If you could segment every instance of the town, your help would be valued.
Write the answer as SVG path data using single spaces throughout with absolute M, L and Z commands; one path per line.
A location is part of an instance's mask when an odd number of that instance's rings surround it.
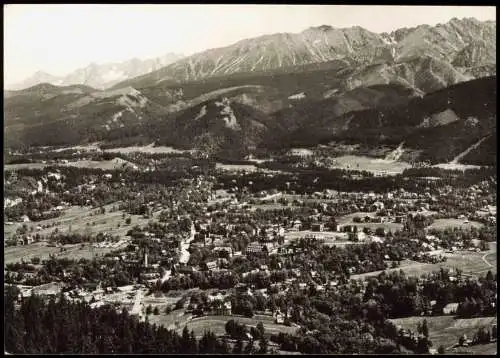
M 224 346 L 232 352 L 287 352 L 318 353 L 331 351 L 330 345 L 341 345 L 344 353 L 355 353 L 351 340 L 359 340 L 374 352 L 394 352 L 399 347 L 416 353 L 458 350 L 491 343 L 467 339 L 457 330 L 455 341 L 436 346 L 427 327 L 425 336 L 420 324 L 453 316 L 463 320 L 490 319 L 485 327 L 493 341 L 496 330 L 496 176 L 491 169 L 455 171 L 433 168 L 410 169 L 395 177 L 379 177 L 353 170 L 313 171 L 281 171 L 271 174 L 264 168 L 249 171 L 245 166 L 220 166 L 191 154 L 154 156 L 130 154 L 107 160 L 122 165 L 108 169 L 80 167 L 58 160 L 38 169 L 16 168 L 5 172 L 5 284 L 18 288 L 17 305 L 33 296 L 49 300 L 63 298 L 72 303 L 85 302 L 92 308 L 112 306 L 117 312 L 126 311 L 140 321 L 152 323 L 199 340 L 208 339 L 207 330 L 224 339 Z M 350 321 L 372 326 L 371 330 L 335 332 Z M 419 330 L 404 324 L 405 317 L 419 317 Z M 385 343 L 374 343 L 375 336 L 381 333 Z M 323 327 L 330 327 L 326 338 Z
M 252 4 L 226 6 L 221 4 L 51 4 L 5 5 L 4 146 L 4 354 L 9 355 L 179 354 L 186 355 L 390 355 L 497 355 L 497 153 L 496 8 L 492 6 L 412 6 Z

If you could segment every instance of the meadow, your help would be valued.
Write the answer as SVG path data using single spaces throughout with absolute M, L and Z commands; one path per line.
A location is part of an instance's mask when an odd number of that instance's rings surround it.
M 205 330 L 209 330 L 213 332 L 217 335 L 225 335 L 225 325 L 229 320 L 233 319 L 239 323 L 254 327 L 261 321 L 264 326 L 265 332 L 269 334 L 277 334 L 281 332 L 286 333 L 293 334 L 297 332 L 298 328 L 275 324 L 273 318 L 269 316 L 256 315 L 252 318 L 237 316 L 208 316 L 191 319 L 186 325 L 190 331 L 192 329 L 197 337 L 201 337 L 204 333 Z M 178 332 L 181 332 L 184 327 L 180 327 Z
M 402 229 L 403 225 L 399 223 L 388 222 L 382 223 L 356 223 L 352 220 L 356 217 L 363 218 L 367 216 L 372 218 L 377 216 L 372 212 L 357 212 L 354 213 L 338 217 L 336 222 L 341 225 L 355 225 L 359 228 L 368 228 L 373 231 L 378 228 L 382 228 L 386 230 L 394 232 Z
M 350 155 L 346 155 L 335 158 L 335 164 L 331 166 L 331 168 L 342 169 L 347 169 L 372 172 L 373 173 L 388 175 L 395 175 L 401 173 L 406 169 L 411 168 L 410 164 L 405 162 L 389 160 L 377 158 L 371 158 L 366 156 Z
M 450 228 L 470 229 L 471 227 L 480 228 L 484 226 L 483 224 L 478 222 L 472 221 L 465 223 L 463 219 L 458 219 L 449 218 L 445 219 L 437 219 L 429 226 L 426 229 L 444 230 Z
M 92 234 L 105 233 L 122 238 L 124 238 L 129 230 L 135 225 L 142 226 L 146 225 L 151 219 L 136 215 L 127 215 L 123 218 L 123 212 L 119 211 L 109 212 L 113 206 L 118 206 L 119 203 L 115 203 L 105 206 L 106 214 L 95 214 L 98 210 L 86 207 L 73 206 L 65 210 L 60 217 L 37 222 L 27 223 L 28 229 L 33 228 L 32 234 L 37 233 L 43 237 L 48 237 L 57 230 L 58 233 L 66 233 L 70 232 L 82 234 Z M 89 243 L 71 245 L 63 245 L 59 247 L 50 247 L 46 241 L 27 245 L 6 247 L 4 251 L 4 257 L 5 263 L 14 262 L 18 262 L 23 258 L 28 261 L 33 257 L 48 258 L 50 254 L 56 254 L 57 257 L 66 257 L 74 259 L 85 258 L 92 258 L 94 254 L 100 256 L 112 251 L 122 248 L 127 244 L 115 248 L 111 247 L 92 248 Z M 17 231 L 16 230 L 24 224 L 17 223 L 13 225 L 4 225 L 4 236 L 8 237 Z M 131 217 L 131 224 L 127 225 L 125 222 L 126 217 Z M 36 230 L 37 226 L 49 225 L 49 227 Z M 157 217 L 160 211 L 153 213 L 153 217 Z
M 491 245 L 489 251 L 483 252 L 460 251 L 452 253 L 444 253 L 443 255 L 447 257 L 447 261 L 439 263 L 421 263 L 410 260 L 405 260 L 401 262 L 401 266 L 397 268 L 385 270 L 387 273 L 402 270 L 409 276 L 416 277 L 433 272 L 439 271 L 441 268 L 454 269 L 460 269 L 464 275 L 472 276 L 485 275 L 489 269 L 494 275 L 497 271 L 496 262 L 496 245 Z M 363 274 L 351 275 L 351 279 L 363 279 L 367 277 L 377 276 L 383 271 L 375 271 Z
M 483 317 L 467 319 L 456 319 L 452 316 L 432 316 L 430 317 L 411 317 L 395 319 L 390 319 L 395 325 L 407 329 L 417 332 L 417 327 L 418 323 L 422 323 L 425 318 L 427 320 L 429 331 L 429 337 L 433 344 L 432 348 L 436 349 L 442 345 L 449 353 L 451 348 L 457 343 L 460 336 L 466 334 L 468 338 L 472 338 L 479 328 L 484 327 L 491 329 L 491 325 L 496 322 L 496 317 Z M 475 350 L 484 351 L 490 354 L 496 351 L 496 343 L 490 344 L 467 347 L 468 350 L 477 354 Z

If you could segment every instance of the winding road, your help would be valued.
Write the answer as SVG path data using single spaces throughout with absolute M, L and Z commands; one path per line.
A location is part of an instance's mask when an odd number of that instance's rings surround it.
M 136 294 L 134 303 L 133 307 L 131 311 L 131 315 L 139 315 L 141 310 L 142 291 L 140 290 L 138 290 Z
M 491 254 L 495 254 L 496 256 L 497 250 L 497 243 L 495 242 L 491 242 L 490 245 L 490 250 L 485 253 L 482 257 L 482 260 L 490 267 L 494 267 L 495 265 L 490 263 L 486 258 L 487 256 Z
M 482 260 L 490 267 L 491 267 L 495 266 L 493 265 L 486 260 L 486 257 L 491 253 L 486 253 L 486 254 L 482 256 Z
M 187 263 L 189 261 L 190 255 L 189 251 L 188 250 L 190 246 L 190 244 L 194 239 L 196 232 L 194 225 L 194 223 L 192 223 L 191 228 L 191 230 L 189 238 L 185 240 L 181 243 L 181 255 L 179 261 L 179 262 L 183 263 Z

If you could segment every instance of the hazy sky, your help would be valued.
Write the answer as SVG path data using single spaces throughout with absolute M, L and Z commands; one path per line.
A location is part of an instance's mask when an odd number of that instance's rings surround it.
M 56 75 L 63 75 L 92 62 L 101 63 L 126 60 L 134 57 L 143 58 L 155 57 L 170 52 L 188 55 L 211 48 L 226 46 L 245 38 L 280 32 L 300 32 L 309 27 L 325 24 L 337 27 L 361 26 L 375 32 L 391 31 L 397 28 L 428 24 L 432 25 L 448 21 L 452 18 L 475 17 L 479 20 L 496 20 L 495 7 L 435 6 L 362 6 L 316 5 L 90 5 L 76 4 L 58 5 L 42 4 L 38 5 L 7 5 L 4 9 L 4 62 L 5 84 L 17 82 L 40 70 Z

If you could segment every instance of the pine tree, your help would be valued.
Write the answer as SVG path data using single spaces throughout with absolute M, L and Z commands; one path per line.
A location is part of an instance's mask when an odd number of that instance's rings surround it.
M 262 322 L 259 322 L 256 327 L 259 333 L 259 338 L 260 338 L 264 337 L 265 331 L 265 330 L 264 326 Z
M 243 351 L 244 354 L 253 354 L 254 352 L 253 340 L 250 340 L 246 345 Z
M 216 353 L 219 354 L 226 354 L 230 353 L 230 350 L 228 341 L 226 337 L 224 337 L 219 341 L 218 339 L 217 344 L 217 348 Z
M 233 353 L 236 354 L 241 354 L 243 351 L 243 341 L 240 339 L 238 339 L 233 349 Z
M 258 353 L 261 354 L 266 354 L 268 349 L 268 341 L 266 337 L 264 336 L 263 335 L 260 341 L 260 348 Z
M 422 325 L 422 333 L 427 339 L 429 336 L 429 331 L 427 321 L 425 318 Z
M 181 353 L 185 353 L 183 354 L 189 353 L 190 343 L 191 343 L 189 330 L 188 330 L 187 326 L 185 326 L 182 332 L 181 341 L 180 343 L 181 347 Z
M 420 334 L 422 334 L 422 326 L 420 322 L 418 322 L 417 325 L 417 332 Z
M 205 332 L 199 343 L 199 353 L 202 354 L 207 354 L 216 353 L 216 338 L 214 334 L 213 333 L 209 331 L 205 331 Z
M 5 348 L 6 352 L 21 354 L 25 352 L 23 341 L 24 321 L 22 317 L 16 312 L 14 303 L 20 293 L 16 286 L 7 286 L 4 296 L 5 301 L 4 306 L 5 311 L 4 316 Z
M 197 354 L 198 352 L 198 346 L 196 338 L 193 330 L 191 330 L 190 339 L 189 349 L 189 353 L 193 354 Z

